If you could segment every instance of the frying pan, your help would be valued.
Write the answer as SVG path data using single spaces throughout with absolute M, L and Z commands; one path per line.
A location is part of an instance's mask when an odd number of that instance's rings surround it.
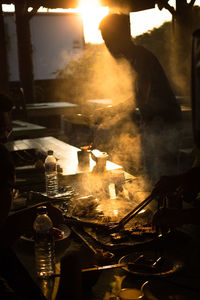
M 146 250 L 141 253 L 135 252 L 131 253 L 120 258 L 119 263 L 119 264 L 123 264 L 125 265 L 121 268 L 123 269 L 130 274 L 145 277 L 163 277 L 170 276 L 182 270 L 184 266 L 183 262 L 176 260 L 178 259 L 167 255 L 167 253 L 162 256 L 156 257 L 155 254 L 156 256 L 155 250 Z M 147 263 L 143 262 L 139 263 L 133 267 L 131 265 L 132 261 L 133 263 L 137 257 L 142 254 L 143 254 L 147 261 Z

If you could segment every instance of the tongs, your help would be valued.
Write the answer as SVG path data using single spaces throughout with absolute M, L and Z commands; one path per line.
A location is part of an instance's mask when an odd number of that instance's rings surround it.
M 111 232 L 115 232 L 121 230 L 124 226 L 127 223 L 134 217 L 145 207 L 154 199 L 154 195 L 152 194 L 151 194 L 143 201 L 130 212 L 124 217 L 122 218 L 118 224 L 112 227 L 110 227 L 109 231 Z

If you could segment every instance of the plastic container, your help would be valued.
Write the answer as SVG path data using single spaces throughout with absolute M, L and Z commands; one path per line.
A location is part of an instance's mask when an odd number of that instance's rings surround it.
M 81 149 L 81 151 L 80 149 L 77 153 L 78 160 L 78 164 L 80 168 L 89 168 L 90 164 L 90 153 L 91 151 L 86 148 L 86 150 L 83 146 Z
M 36 218 L 33 224 L 35 244 L 35 261 L 36 273 L 38 277 L 43 278 L 49 277 L 55 273 L 55 243 L 53 231 L 53 225 L 52 221 L 48 215 L 47 216 L 47 211 L 45 206 L 42 206 L 38 207 L 38 213 Z
M 45 160 L 45 174 L 46 192 L 48 197 L 54 197 L 58 192 L 58 183 L 57 168 L 57 164 L 56 159 L 53 154 L 54 154 L 52 150 L 48 150 L 48 155 Z

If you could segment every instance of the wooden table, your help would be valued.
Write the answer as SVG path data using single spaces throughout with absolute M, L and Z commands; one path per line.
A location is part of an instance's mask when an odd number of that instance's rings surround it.
M 67 102 L 47 102 L 43 103 L 36 103 L 26 104 L 26 108 L 28 117 L 31 116 L 39 116 L 58 115 L 62 115 L 66 113 L 70 113 L 70 111 L 78 106 L 79 105 Z
M 90 158 L 90 165 L 88 169 L 83 170 L 79 167 L 78 162 L 77 153 L 80 149 L 59 140 L 53 137 L 49 136 L 50 137 L 45 137 L 30 139 L 18 140 L 11 142 L 7 143 L 7 147 L 9 151 L 14 151 L 28 149 L 38 149 L 46 153 L 50 149 L 54 151 L 55 155 L 58 160 L 58 164 L 62 167 L 63 171 L 63 175 L 73 175 L 92 171 L 93 167 L 95 166 L 95 162 Z M 106 164 L 106 170 L 112 170 L 123 169 L 120 165 L 107 161 Z
M 50 149 L 54 151 L 60 165 L 63 169 L 63 175 L 70 178 L 70 175 L 74 175 L 92 171 L 93 167 L 95 166 L 95 162 L 90 157 L 90 165 L 88 169 L 83 171 L 84 170 L 79 169 L 78 162 L 77 153 L 80 149 L 72 146 L 61 141 L 53 137 L 49 136 L 50 137 L 46 137 L 30 139 L 18 140 L 7 143 L 7 147 L 10 151 L 14 151 L 34 148 L 46 152 Z M 30 249 L 31 245 L 24 245 L 22 240 L 18 240 L 13 248 L 18 257 L 24 266 L 26 270 L 30 273 L 31 277 L 35 280 L 34 274 L 32 274 L 34 269 L 34 263 L 33 244 L 32 246 L 32 250 L 28 252 L 27 248 Z M 88 260 L 91 259 L 91 254 L 88 250 L 82 243 L 74 241 L 70 237 L 70 246 L 62 244 L 62 250 L 60 247 L 56 254 L 62 256 L 68 251 L 74 251 L 74 249 L 78 250 L 81 254 L 86 252 L 88 256 Z M 47 281 L 45 286 L 44 293 L 48 300 L 55 299 L 55 293 L 58 283 L 54 285 L 52 290 L 52 283 Z M 122 167 L 111 162 L 107 160 L 106 167 L 107 170 L 122 170 Z M 74 177 L 76 181 L 77 177 Z M 40 286 L 42 290 L 44 288 Z M 82 256 L 85 257 L 85 254 Z M 51 298 L 52 292 L 53 294 Z
M 92 126 L 95 125 L 96 121 L 100 119 L 103 119 L 107 115 L 111 117 L 115 108 L 114 102 L 110 99 L 90 99 L 92 100 L 87 100 L 84 105 L 81 105 L 77 106 L 77 110 L 72 113 L 65 116 L 65 120 L 70 123 L 80 125 Z M 190 106 L 182 105 L 181 104 L 181 109 L 183 121 L 185 123 L 189 122 L 192 123 L 192 110 Z M 140 119 L 140 115 L 139 108 L 136 107 L 134 111 L 135 118 L 136 118 Z
M 115 111 L 113 114 L 113 110 L 115 109 L 116 105 L 113 100 L 108 98 L 109 99 L 96 99 L 86 100 L 83 104 L 78 106 L 76 113 L 76 114 L 69 115 L 65 117 L 66 121 L 73 124 L 90 126 L 91 127 L 96 125 L 94 124 L 101 122 L 100 120 L 104 120 L 105 123 L 105 120 L 106 116 L 107 116 L 111 118 L 112 116 L 114 120 Z M 139 110 L 136 108 L 134 112 L 138 114 Z
M 32 138 L 40 136 L 45 134 L 46 127 L 35 124 L 32 123 L 19 120 L 13 120 L 12 123 L 13 130 L 12 132 L 11 139 L 22 138 L 20 137 L 28 138 Z
M 41 138 L 29 139 L 11 142 L 6 145 L 9 150 L 20 150 L 32 148 L 36 148 L 46 152 L 49 148 L 50 149 L 54 150 L 60 164 L 63 168 L 63 173 L 66 175 L 70 175 L 77 174 L 83 172 L 78 168 L 77 152 L 79 149 L 63 142 L 55 138 L 51 137 L 45 137 Z M 126 279 L 127 273 L 120 269 L 114 269 L 112 270 L 108 270 L 101 273 L 97 282 L 93 288 L 93 295 L 88 295 L 87 300 L 102 299 L 110 299 L 105 297 L 106 294 L 109 295 L 112 293 L 111 286 L 113 286 L 113 282 L 116 282 L 116 276 L 121 277 Z M 173 288 L 176 288 L 176 279 L 177 281 L 177 286 L 184 286 L 185 285 L 190 287 L 191 282 L 191 291 L 186 288 L 185 293 L 189 291 L 191 293 L 193 288 L 197 287 L 198 283 L 199 277 L 191 277 L 190 283 L 188 278 L 183 274 L 174 279 L 174 284 L 171 280 Z M 15 249 L 21 261 L 29 271 L 33 271 L 33 249 L 28 259 L 25 249 L 25 244 L 20 249 L 20 245 L 16 245 Z M 81 243 L 74 240 L 73 235 L 70 239 L 70 246 L 64 246 L 64 253 L 78 250 L 80 261 L 83 257 L 87 257 L 85 254 L 85 246 Z M 125 281 L 124 279 L 122 287 L 129 287 L 140 288 L 142 284 L 147 280 L 151 280 L 151 278 L 145 278 L 145 281 L 140 279 L 135 276 L 133 281 L 131 277 L 131 282 Z M 106 167 L 109 169 L 119 169 L 122 167 L 108 161 Z M 173 243 L 173 248 L 170 243 L 167 249 L 167 243 L 165 246 L 165 252 L 173 251 L 175 246 L 176 239 Z M 126 253 L 121 250 L 119 254 L 116 253 L 116 263 L 119 257 L 118 255 L 122 256 Z M 183 249 L 182 243 L 177 249 L 176 253 L 182 253 L 179 248 Z M 190 295 L 184 299 L 190 300 L 191 299 Z M 88 255 L 88 259 L 91 258 L 91 251 Z M 199 294 L 197 297 L 193 297 L 193 299 L 198 299 Z M 30 257 L 32 261 L 30 265 Z M 168 287 L 166 283 L 166 291 Z M 179 293 L 177 291 L 177 296 Z M 197 285 L 195 282 L 196 279 Z M 167 282 L 168 284 L 171 282 Z
M 30 118 L 36 117 L 35 118 L 41 117 L 56 116 L 60 116 L 60 129 L 63 130 L 64 130 L 64 117 L 73 113 L 75 113 L 75 111 L 78 106 L 79 105 L 67 102 L 47 102 L 43 103 L 36 103 L 26 104 L 27 117 Z

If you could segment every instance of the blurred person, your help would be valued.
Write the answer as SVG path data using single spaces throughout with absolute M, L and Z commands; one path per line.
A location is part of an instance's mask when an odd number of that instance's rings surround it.
M 152 217 L 152 228 L 163 237 L 158 244 L 162 246 L 164 253 L 174 255 L 178 254 L 178 259 L 184 263 L 184 268 L 193 274 L 198 276 L 200 263 L 200 217 L 200 187 L 199 182 L 200 172 L 200 168 L 199 166 L 193 167 L 184 173 L 167 176 L 162 176 L 155 186 L 152 192 L 152 196 L 158 201 L 158 208 L 154 213 Z
M 187 224 L 194 225 L 196 226 L 189 226 L 195 228 L 197 240 L 199 241 L 200 226 L 200 186 L 199 182 L 200 174 L 200 127 L 199 92 L 200 74 L 199 70 L 200 54 L 200 49 L 199 45 L 200 37 L 200 30 L 198 29 L 193 32 L 192 41 L 191 82 L 192 117 L 193 137 L 194 146 L 193 149 L 194 161 L 192 167 L 186 171 L 180 174 L 168 176 L 162 176 L 156 184 L 152 192 L 152 196 L 155 196 L 161 203 L 164 198 L 168 198 L 168 207 L 159 209 L 155 214 L 153 218 L 153 227 L 175 227 Z
M 15 167 L 11 155 L 4 144 L 7 141 L 12 129 L 11 122 L 12 99 L 6 94 L 0 92 L 0 192 L 1 196 L 0 207 L 0 286 L 0 298 L 5 299 L 32 300 L 30 299 L 44 300 L 46 299 L 39 288 L 34 282 L 27 271 L 12 250 L 12 247 L 15 241 L 23 234 L 28 234 L 32 233 L 34 220 L 35 220 L 37 208 L 40 204 L 33 207 L 23 209 L 11 214 L 10 213 L 13 197 L 13 190 L 15 186 Z M 67 288 L 63 289 L 63 282 L 69 275 L 66 268 L 65 270 L 67 262 L 70 264 L 71 258 L 65 255 L 61 261 L 61 284 L 58 290 L 57 300 L 68 299 L 66 292 Z M 55 227 L 60 224 L 64 223 L 64 219 L 61 211 L 57 208 L 49 203 L 47 203 L 48 214 L 52 220 Z M 71 281 L 80 282 L 79 277 L 81 273 L 80 268 L 76 267 L 76 276 L 72 276 Z M 81 297 L 80 292 L 75 294 L 75 299 L 80 300 Z M 67 285 L 69 292 L 71 287 Z
M 133 80 L 136 104 L 139 109 L 141 117 L 141 126 L 144 161 L 144 165 L 151 181 L 156 182 L 162 174 L 171 174 L 176 172 L 177 164 L 177 153 L 180 141 L 181 108 L 177 102 L 172 89 L 165 73 L 160 63 L 153 53 L 141 46 L 135 45 L 131 36 L 130 27 L 129 15 L 121 14 L 108 14 L 101 22 L 99 27 L 106 46 L 111 54 L 116 60 L 123 59 L 128 61 L 133 71 Z
M 14 164 L 11 157 L 10 153 L 4 145 L 4 143 L 8 141 L 8 138 L 12 130 L 10 114 L 11 114 L 12 104 L 12 100 L 6 95 L 0 92 L 0 183 L 1 195 L 2 199 L 1 201 L 0 220 L 0 224 L 2 224 L 7 216 L 10 210 L 12 202 L 12 191 L 14 187 L 15 179 L 15 171 Z

